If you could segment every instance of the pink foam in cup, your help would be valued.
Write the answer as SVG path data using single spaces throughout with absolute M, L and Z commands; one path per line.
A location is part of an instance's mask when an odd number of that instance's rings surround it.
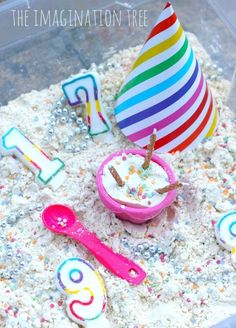
M 145 150 L 131 149 L 119 151 L 107 157 L 102 164 L 99 169 L 97 174 L 96 181 L 98 188 L 99 195 L 104 205 L 111 211 L 120 219 L 129 221 L 137 224 L 141 224 L 154 218 L 160 214 L 162 210 L 172 204 L 176 197 L 176 190 L 169 191 L 163 201 L 157 205 L 152 207 L 146 208 L 137 208 L 121 204 L 109 196 L 104 187 L 102 182 L 102 178 L 103 170 L 106 164 L 110 162 L 114 157 L 121 156 L 123 153 L 128 154 L 137 154 L 145 157 L 146 152 Z M 173 171 L 169 165 L 165 161 L 156 155 L 154 153 L 152 156 L 152 160 L 158 164 L 164 169 L 168 176 L 171 184 L 176 182 L 175 176 Z

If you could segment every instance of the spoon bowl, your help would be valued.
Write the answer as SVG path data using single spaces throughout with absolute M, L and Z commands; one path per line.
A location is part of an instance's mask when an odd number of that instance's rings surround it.
M 62 234 L 66 233 L 67 230 L 72 228 L 75 224 L 78 224 L 76 215 L 75 214 L 72 209 L 66 206 L 59 204 L 54 204 L 45 208 L 42 214 L 42 219 L 44 224 L 47 228 L 53 232 L 58 234 Z

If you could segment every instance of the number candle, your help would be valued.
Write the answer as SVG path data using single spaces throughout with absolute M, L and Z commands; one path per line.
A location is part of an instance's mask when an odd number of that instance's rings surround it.
M 35 174 L 37 174 L 36 179 L 41 185 L 50 185 L 55 190 L 63 183 L 65 179 L 65 174 L 61 171 L 64 167 L 64 163 L 60 159 L 56 158 L 50 160 L 49 156 L 38 146 L 31 142 L 20 130 L 15 127 L 12 127 L 4 134 L 0 140 L 0 152 L 4 155 L 14 155 L 20 160 Z
M 99 274 L 89 262 L 79 258 L 69 258 L 60 264 L 56 272 L 56 285 L 60 291 L 67 295 L 67 312 L 69 317 L 74 321 L 79 324 L 89 328 L 108 328 L 110 327 L 109 323 L 105 317 L 105 313 L 107 301 L 105 288 L 102 279 Z
M 87 116 L 87 122 L 90 136 L 95 136 L 109 131 L 111 127 L 110 123 L 107 117 L 102 104 L 101 97 L 101 91 L 99 79 L 98 75 L 94 73 L 87 73 L 85 74 L 81 74 L 69 79 L 62 83 L 62 88 L 65 95 L 70 105 L 73 106 L 81 104 L 85 104 L 86 108 Z
M 215 225 L 215 231 L 216 237 L 220 245 L 224 248 L 230 251 L 231 251 L 231 258 L 233 266 L 236 268 L 236 211 L 230 211 L 222 216 Z

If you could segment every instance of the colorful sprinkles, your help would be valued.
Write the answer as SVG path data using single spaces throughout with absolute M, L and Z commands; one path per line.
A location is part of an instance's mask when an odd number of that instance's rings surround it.
M 168 177 L 164 169 L 155 162 L 151 162 L 147 169 L 143 169 L 142 165 L 144 160 L 143 156 L 123 153 L 122 155 L 112 159 L 107 165 L 114 167 L 118 173 L 124 184 L 123 186 L 119 188 L 109 181 L 110 175 L 106 175 L 107 167 L 104 168 L 103 180 L 104 186 L 108 194 L 115 199 L 117 199 L 122 205 L 122 199 L 124 204 L 133 204 L 136 206 L 153 206 L 159 204 L 165 197 L 165 195 L 161 196 L 156 190 L 160 187 L 168 184 Z

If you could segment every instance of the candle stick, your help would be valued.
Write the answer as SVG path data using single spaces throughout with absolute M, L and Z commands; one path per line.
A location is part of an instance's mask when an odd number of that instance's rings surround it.
M 159 194 L 163 194 L 175 189 L 179 188 L 183 186 L 182 183 L 181 183 L 177 181 L 177 182 L 174 183 L 164 187 L 156 190 Z
M 121 187 L 125 185 L 125 183 L 121 178 L 119 174 L 115 168 L 114 166 L 110 166 L 109 169 L 110 172 L 117 183 L 120 187 Z
M 156 128 L 155 130 L 154 128 L 153 133 L 150 138 L 150 142 L 148 146 L 147 147 L 147 151 L 144 162 L 142 166 L 144 170 L 145 170 L 149 167 L 152 155 L 154 148 L 155 143 L 157 138 L 156 133 Z
M 92 72 L 85 74 L 81 74 L 71 79 L 67 80 L 62 84 L 62 88 L 65 95 L 70 105 L 73 106 L 83 104 L 85 104 L 87 113 L 87 120 L 89 135 L 94 136 L 110 131 L 111 125 L 107 117 L 102 104 L 101 95 L 101 89 L 98 75 Z
M 38 146 L 33 143 L 17 128 L 13 127 L 14 128 L 9 129 L 7 133 L 3 135 L 0 141 L 0 152 L 4 155 L 14 155 L 26 165 L 36 176 L 36 180 L 42 185 L 50 185 L 54 190 L 58 188 L 64 181 L 66 176 L 62 170 L 65 165 L 59 158 L 55 158 L 51 160 L 47 154 Z
M 79 258 L 69 258 L 60 264 L 56 272 L 56 285 L 61 292 L 67 295 L 67 311 L 68 315 L 72 320 L 81 325 L 88 328 L 108 328 L 111 326 L 105 316 L 107 302 L 106 291 L 101 276 L 89 262 Z

